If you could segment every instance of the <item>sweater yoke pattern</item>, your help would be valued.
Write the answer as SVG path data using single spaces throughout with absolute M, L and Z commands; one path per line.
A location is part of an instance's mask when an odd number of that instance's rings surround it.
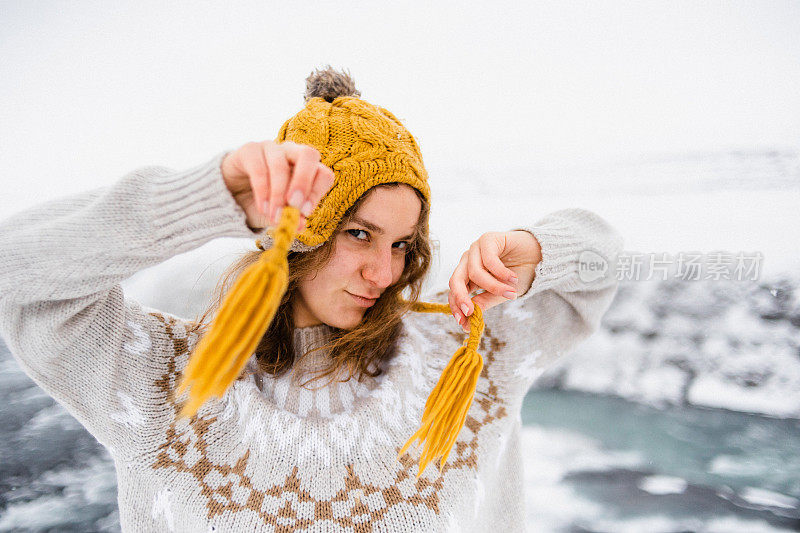
M 202 409 L 190 419 L 185 429 L 179 429 L 177 419 L 171 422 L 150 466 L 154 470 L 165 470 L 172 474 L 188 474 L 194 479 L 205 502 L 208 521 L 218 515 L 250 511 L 256 513 L 264 524 L 285 532 L 311 527 L 321 521 L 333 521 L 339 526 L 357 531 L 373 531 L 372 524 L 379 524 L 391 508 L 403 504 L 426 509 L 438 515 L 441 490 L 450 471 L 465 470 L 472 476 L 477 468 L 478 438 L 483 428 L 508 416 L 507 403 L 500 398 L 498 387 L 487 372 L 495 358 L 496 351 L 506 344 L 495 338 L 487 326 L 479 348 L 485 362 L 480 377 L 487 382 L 478 390 L 452 454 L 440 473 L 437 464 L 430 465 L 423 476 L 415 480 L 416 459 L 409 452 L 401 457 L 392 476 L 393 482 L 387 486 L 372 484 L 356 473 L 352 463 L 345 465 L 345 475 L 333 484 L 340 487 L 332 498 L 314 498 L 301 474 L 302 469 L 295 464 L 282 482 L 260 487 L 247 472 L 252 455 L 249 448 L 228 463 L 218 462 L 209 456 L 209 430 L 219 417 L 203 413 Z M 189 343 L 174 328 L 177 319 L 152 311 L 151 316 L 161 321 L 174 349 L 163 375 L 154 384 L 171 405 L 176 417 L 182 405 L 175 398 L 175 391 L 182 375 L 177 360 L 189 356 Z M 464 336 L 456 331 L 449 331 L 452 338 L 461 344 Z M 436 473 L 431 480 L 428 472 Z M 394 447 L 396 454 L 400 449 L 399 445 Z

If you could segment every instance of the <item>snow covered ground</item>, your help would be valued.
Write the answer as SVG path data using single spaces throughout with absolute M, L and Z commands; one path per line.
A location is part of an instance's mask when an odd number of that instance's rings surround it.
M 624 282 L 616 300 L 603 321 L 603 328 L 577 349 L 574 354 L 561 360 L 540 378 L 539 384 L 618 396 L 656 406 L 673 405 L 692 405 L 763 414 L 768 416 L 800 418 L 800 299 L 798 295 L 798 277 L 756 282 L 722 281 Z

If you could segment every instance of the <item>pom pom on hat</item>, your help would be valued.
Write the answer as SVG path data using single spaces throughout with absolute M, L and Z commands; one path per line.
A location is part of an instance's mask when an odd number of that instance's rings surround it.
M 356 89 L 354 81 L 349 73 L 341 72 L 337 72 L 328 65 L 326 68 L 313 71 L 306 79 L 306 91 L 304 97 L 305 102 L 314 97 L 319 97 L 330 103 L 334 101 L 336 97 L 347 96 L 360 97 L 361 93 Z

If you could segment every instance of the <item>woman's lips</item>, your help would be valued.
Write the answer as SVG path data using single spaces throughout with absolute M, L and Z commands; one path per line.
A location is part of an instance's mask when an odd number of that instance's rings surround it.
M 366 298 L 359 296 L 353 294 L 346 291 L 353 299 L 359 306 L 367 308 L 372 306 L 376 302 L 377 298 Z

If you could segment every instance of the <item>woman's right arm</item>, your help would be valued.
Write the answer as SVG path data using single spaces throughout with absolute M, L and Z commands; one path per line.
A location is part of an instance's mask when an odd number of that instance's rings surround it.
M 218 237 L 260 237 L 266 224 L 263 202 L 269 198 L 272 214 L 289 203 L 314 207 L 333 184 L 333 172 L 320 162 L 320 153 L 309 146 L 265 141 L 246 144 L 234 151 L 223 152 L 195 168 L 177 171 L 162 167 L 144 167 L 134 170 L 109 186 L 42 204 L 0 221 L 0 334 L 26 373 L 73 414 L 100 442 L 112 449 L 131 452 L 131 443 L 146 441 L 174 416 L 167 403 L 162 381 L 178 347 L 188 342 L 185 322 L 146 311 L 136 302 L 125 298 L 120 282 L 141 270 L 198 247 Z
M 219 237 L 256 237 L 260 234 L 248 229 L 245 214 L 224 184 L 220 168 L 225 152 L 189 170 L 177 171 L 162 167 L 143 167 L 130 172 L 111 185 L 35 206 L 0 222 L 0 334 L 26 373 L 73 414 L 101 443 L 113 449 L 130 452 L 131 443 L 145 439 L 166 413 L 157 405 L 165 401 L 155 383 L 163 374 L 167 358 L 174 353 L 164 323 L 124 296 L 120 282 L 139 271 Z

